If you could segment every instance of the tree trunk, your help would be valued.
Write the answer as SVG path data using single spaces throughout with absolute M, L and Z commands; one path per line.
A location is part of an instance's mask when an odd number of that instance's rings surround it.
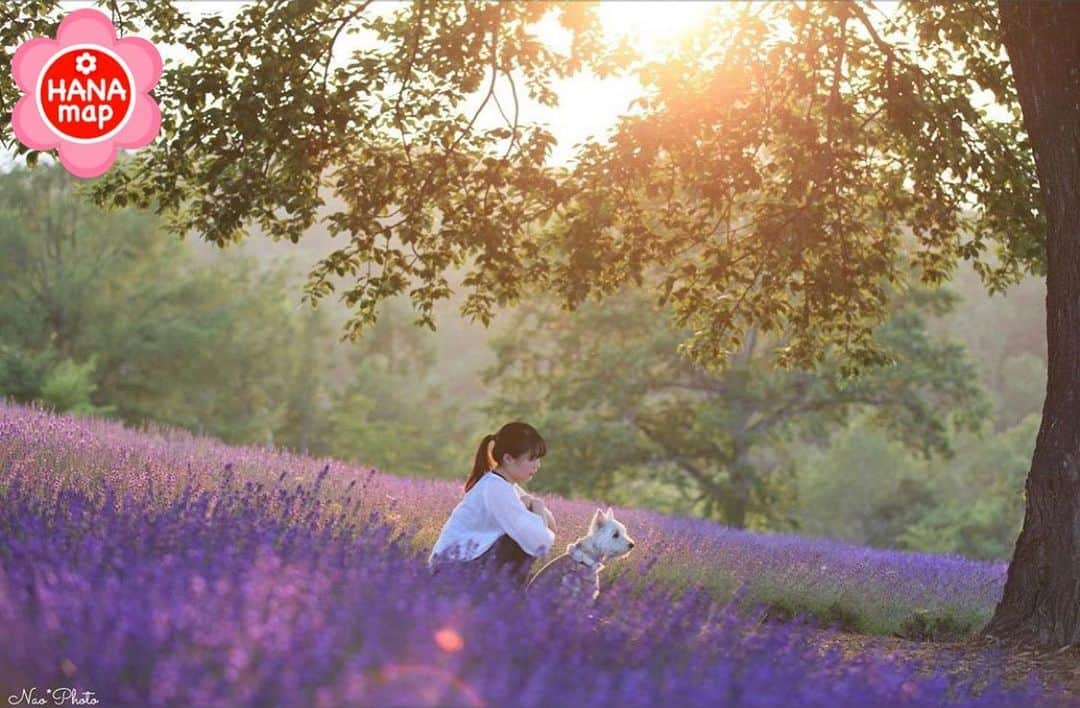
M 751 485 L 751 478 L 754 473 L 747 460 L 745 453 L 738 453 L 733 462 L 727 466 L 730 481 L 728 493 L 722 500 L 722 504 L 725 524 L 733 528 L 742 529 L 746 528 L 746 517 L 750 503 Z
M 1053 648 L 1080 642 L 1080 38 L 1080 4 L 1068 2 L 1006 2 L 999 3 L 1002 30 L 1036 163 L 1047 227 L 1047 307 L 1048 381 L 1042 421 L 1027 482 L 1025 519 L 1009 569 L 1003 596 L 983 634 Z

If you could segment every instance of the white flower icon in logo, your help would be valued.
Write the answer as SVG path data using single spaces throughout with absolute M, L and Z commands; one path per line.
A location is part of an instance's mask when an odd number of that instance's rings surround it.
M 31 149 L 41 151 L 57 149 L 61 163 L 70 173 L 83 178 L 97 177 L 107 171 L 115 161 L 118 149 L 138 148 L 151 143 L 160 131 L 161 115 L 157 104 L 148 94 L 161 76 L 162 61 L 157 49 L 147 40 L 136 37 L 117 38 L 115 28 L 106 15 L 94 9 L 80 9 L 66 15 L 57 29 L 56 38 L 36 37 L 19 46 L 11 62 L 12 75 L 23 95 L 16 104 L 12 116 L 14 133 L 20 142 Z
M 76 57 L 76 71 L 87 76 L 93 73 L 96 68 L 96 58 L 92 55 L 86 52 L 85 52 Z

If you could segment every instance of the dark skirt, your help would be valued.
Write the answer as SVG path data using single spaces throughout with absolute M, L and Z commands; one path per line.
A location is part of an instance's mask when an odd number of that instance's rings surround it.
M 524 588 L 528 580 L 535 557 L 525 552 L 509 535 L 503 534 L 486 550 L 478 557 L 464 561 L 447 561 L 434 567 L 432 572 L 438 572 L 441 566 L 453 565 L 456 570 L 463 570 L 471 574 L 492 576 L 496 573 L 507 574 L 513 585 Z

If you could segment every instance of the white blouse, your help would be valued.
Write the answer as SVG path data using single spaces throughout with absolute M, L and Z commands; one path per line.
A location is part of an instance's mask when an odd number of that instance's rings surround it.
M 454 509 L 443 528 L 428 560 L 430 565 L 440 555 L 446 555 L 443 559 L 469 560 L 474 559 L 490 548 L 501 535 L 508 534 L 527 553 L 534 556 L 545 556 L 552 546 L 555 535 L 546 525 L 542 517 L 528 510 L 520 498 L 524 490 L 495 473 L 490 472 L 484 474 L 464 496 Z

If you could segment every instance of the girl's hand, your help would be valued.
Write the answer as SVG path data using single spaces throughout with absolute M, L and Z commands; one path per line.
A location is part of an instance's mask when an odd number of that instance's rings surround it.
M 557 531 L 554 517 L 540 498 L 527 494 L 523 494 L 520 498 L 530 512 L 537 514 L 545 521 L 545 525 L 553 532 Z
M 545 508 L 543 511 L 542 515 L 545 519 L 546 524 L 551 531 L 557 533 L 557 528 L 555 520 L 553 516 L 550 511 Z

